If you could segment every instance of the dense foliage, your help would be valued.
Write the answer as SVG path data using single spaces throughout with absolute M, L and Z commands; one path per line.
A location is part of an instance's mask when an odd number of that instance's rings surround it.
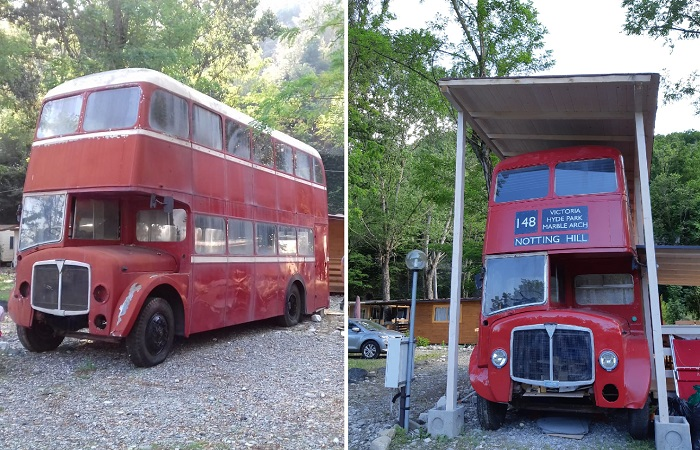
M 343 9 L 340 0 L 319 0 L 306 5 L 294 4 L 277 13 L 259 8 L 259 0 L 37 0 L 14 2 L 0 1 L 0 101 L 0 223 L 13 223 L 20 200 L 27 160 L 40 100 L 47 90 L 64 81 L 86 74 L 126 67 L 145 67 L 163 72 L 217 99 L 243 110 L 254 117 L 319 149 L 328 170 L 330 210 L 336 214 L 343 211 L 343 49 Z
M 349 3 L 348 48 L 349 85 L 348 89 L 349 175 L 349 290 L 352 295 L 369 295 L 387 299 L 405 296 L 407 279 L 403 256 L 413 248 L 420 248 L 429 256 L 423 284 L 425 297 L 446 296 L 449 292 L 449 258 L 452 245 L 456 134 L 455 125 L 456 115 L 438 88 L 438 79 L 446 77 L 498 76 L 529 73 L 552 65 L 548 52 L 543 51 L 542 36 L 546 31 L 538 21 L 536 12 L 529 1 L 508 0 L 448 1 L 454 15 L 425 29 L 391 30 L 390 1 L 353 0 Z M 466 157 L 466 186 L 464 236 L 464 296 L 474 292 L 471 276 L 480 266 L 488 185 L 493 166 L 490 152 L 476 136 L 470 135 L 468 141 L 472 150 Z M 449 20 L 457 22 L 463 33 L 463 41 L 453 44 L 441 33 Z

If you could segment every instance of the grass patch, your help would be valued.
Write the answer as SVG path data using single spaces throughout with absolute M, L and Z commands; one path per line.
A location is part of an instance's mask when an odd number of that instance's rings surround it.
M 348 369 L 354 368 L 358 368 L 363 369 L 368 371 L 368 372 L 377 370 L 386 366 L 386 358 L 370 359 L 365 359 L 358 357 L 352 357 L 352 356 L 348 358 Z

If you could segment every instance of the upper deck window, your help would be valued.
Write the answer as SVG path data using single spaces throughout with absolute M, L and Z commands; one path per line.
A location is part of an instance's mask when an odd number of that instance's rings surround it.
M 320 160 L 317 158 L 313 158 L 314 180 L 315 182 L 320 184 L 324 184 L 324 174 L 323 167 Z
M 557 164 L 555 168 L 555 193 L 560 196 L 589 194 L 613 192 L 617 190 L 617 180 L 614 159 L 600 159 L 580 161 L 564 162 Z
M 271 138 L 269 135 L 263 133 L 259 133 L 254 136 L 254 145 L 253 154 L 255 162 L 271 168 L 274 167 L 274 157 Z
M 296 151 L 296 166 L 295 171 L 297 176 L 307 180 L 312 180 L 312 157 L 308 154 L 301 151 Z
M 193 112 L 193 142 L 206 146 L 210 148 L 222 150 L 222 125 L 220 116 L 197 105 L 194 105 Z
M 84 131 L 90 131 L 120 129 L 132 127 L 136 124 L 138 113 L 139 102 L 141 95 L 141 89 L 138 87 L 128 87 L 94 92 L 89 95 L 87 101 L 83 126 Z
M 497 177 L 495 197 L 495 202 L 498 203 L 539 198 L 545 197 L 548 193 L 549 189 L 549 169 L 547 165 L 542 165 L 503 171 L 499 172 Z
M 68 134 L 77 132 L 82 104 L 82 94 L 69 97 L 48 101 L 43 108 L 37 131 L 37 138 L 46 138 Z
M 288 145 L 278 142 L 276 146 L 277 150 L 277 169 L 286 173 L 293 174 L 293 153 L 292 148 Z
M 165 91 L 158 90 L 153 93 L 150 104 L 149 119 L 150 126 L 154 129 L 170 135 L 186 139 L 189 137 L 188 103 L 182 98 Z
M 247 127 L 237 122 L 230 120 L 226 120 L 226 152 L 245 159 L 250 159 L 250 140 L 249 131 Z

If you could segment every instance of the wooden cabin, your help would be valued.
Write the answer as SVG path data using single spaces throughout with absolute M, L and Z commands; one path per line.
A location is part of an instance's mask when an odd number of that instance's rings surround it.
M 449 326 L 449 299 L 439 299 L 435 300 L 416 300 L 416 321 L 414 329 L 414 336 L 428 339 L 431 344 L 448 344 Z M 360 318 L 372 320 L 390 329 L 408 333 L 410 316 L 410 300 L 381 301 L 372 300 L 368 301 L 360 301 Z M 461 300 L 459 344 L 475 344 L 478 336 L 477 330 L 480 316 L 481 302 L 479 298 L 466 298 Z M 347 311 L 348 317 L 355 317 L 355 300 L 347 302 Z
M 344 294 L 344 280 L 342 270 L 341 259 L 345 253 L 345 217 L 342 215 L 329 215 L 328 251 L 329 261 L 329 289 L 332 294 Z

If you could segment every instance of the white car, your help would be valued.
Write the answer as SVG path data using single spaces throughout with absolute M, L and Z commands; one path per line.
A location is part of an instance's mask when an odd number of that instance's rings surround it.
M 363 358 L 369 359 L 378 358 L 381 353 L 386 353 L 389 338 L 398 337 L 404 337 L 402 333 L 390 330 L 374 322 L 364 319 L 350 319 L 348 322 L 348 353 L 361 353 Z

